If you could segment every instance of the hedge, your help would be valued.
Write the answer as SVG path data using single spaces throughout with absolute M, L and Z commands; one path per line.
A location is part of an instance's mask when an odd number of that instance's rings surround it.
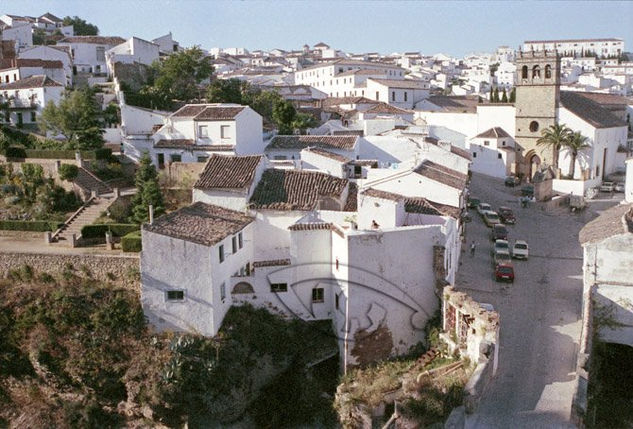
M 10 147 L 5 150 L 5 156 L 8 158 L 28 158 L 51 159 L 75 159 L 76 150 L 62 150 L 40 149 L 26 149 L 19 147 Z M 97 150 L 85 151 L 80 151 L 81 155 L 83 159 L 89 159 L 106 160 L 110 159 L 113 151 L 109 148 L 102 148 Z
M 141 230 L 133 232 L 128 234 L 121 238 L 121 247 L 124 252 L 140 252 L 142 249 Z
M 45 221 L 30 221 L 8 220 L 0 221 L 0 230 L 28 231 L 40 232 L 55 231 L 64 224 L 59 222 Z
M 111 224 L 97 224 L 85 225 L 81 230 L 81 236 L 86 239 L 93 238 L 100 238 L 104 237 L 107 231 L 111 231 L 114 236 L 118 237 L 122 237 L 131 232 L 140 230 L 140 226 L 136 224 L 119 224 L 113 223 Z

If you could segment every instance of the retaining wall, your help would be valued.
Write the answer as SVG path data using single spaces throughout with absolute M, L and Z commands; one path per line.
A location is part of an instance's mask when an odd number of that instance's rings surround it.
M 123 256 L 107 255 L 48 254 L 7 252 L 0 252 L 0 275 L 5 278 L 10 270 L 17 269 L 26 264 L 30 266 L 35 272 L 45 272 L 52 275 L 60 275 L 72 265 L 72 272 L 81 277 L 89 277 L 102 281 L 114 281 L 140 294 L 140 280 L 139 276 L 140 260 L 138 255 L 127 255 Z

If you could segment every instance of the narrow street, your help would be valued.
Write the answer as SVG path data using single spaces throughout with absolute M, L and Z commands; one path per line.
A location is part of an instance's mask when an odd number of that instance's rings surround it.
M 553 213 L 547 213 L 534 204 L 522 209 L 518 200 L 519 188 L 505 187 L 502 180 L 474 174 L 471 186 L 471 195 L 491 204 L 495 211 L 500 205 L 512 208 L 517 219 L 516 225 L 508 225 L 510 246 L 517 239 L 525 239 L 531 248 L 528 261 L 514 261 L 515 279 L 513 284 L 495 282 L 493 278 L 490 232 L 474 209 L 469 210 L 473 219 L 467 226 L 465 251 L 473 240 L 477 243 L 475 257 L 464 251 L 457 281 L 458 289 L 465 291 L 478 301 L 492 304 L 499 313 L 501 322 L 499 364 L 498 371 L 483 398 L 475 414 L 468 416 L 466 428 L 561 428 L 574 427 L 569 421 L 574 385 L 575 368 L 581 325 L 582 277 L 582 249 L 578 242 L 578 233 L 584 224 L 596 216 L 596 211 L 612 206 L 620 199 L 622 194 L 616 194 L 612 200 L 594 202 L 581 214 L 572 214 L 565 208 L 559 208 Z

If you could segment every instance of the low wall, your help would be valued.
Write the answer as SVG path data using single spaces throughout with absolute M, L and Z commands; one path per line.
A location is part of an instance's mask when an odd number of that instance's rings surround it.
M 578 180 L 574 180 L 554 179 L 552 185 L 552 191 L 556 193 L 565 194 L 584 195 L 585 191 L 588 189 L 599 185 L 601 181 L 598 177 L 593 179 L 584 181 Z
M 114 281 L 130 289 L 140 293 L 140 282 L 139 273 L 140 265 L 138 255 L 115 255 L 87 255 L 65 254 L 49 254 L 6 252 L 0 252 L 0 275 L 5 278 L 10 270 L 19 268 L 24 265 L 28 265 L 36 272 L 45 272 L 52 275 L 60 275 L 72 265 L 71 271 L 82 277 L 88 277 L 102 281 Z

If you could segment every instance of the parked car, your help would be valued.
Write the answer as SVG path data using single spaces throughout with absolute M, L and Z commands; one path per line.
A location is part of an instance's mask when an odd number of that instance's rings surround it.
M 505 186 L 510 187 L 514 187 L 520 183 L 519 179 L 515 176 L 507 176 L 504 182 Z
M 524 196 L 529 197 L 533 197 L 534 195 L 534 185 L 529 184 L 521 187 L 521 195 Z
M 516 219 L 512 210 L 508 207 L 503 206 L 498 208 L 498 213 L 501 220 L 504 224 L 515 224 L 516 220 Z
M 491 234 L 490 235 L 493 242 L 500 239 L 501 240 L 507 240 L 508 238 L 508 231 L 505 225 L 501 224 L 496 224 L 492 226 Z
M 622 182 L 615 182 L 614 187 L 614 191 L 617 192 L 621 192 L 621 193 L 625 192 L 625 184 Z
M 498 256 L 496 255 L 502 254 L 507 255 L 509 258 L 510 254 L 510 250 L 509 243 L 507 240 L 497 239 L 499 240 L 496 240 L 493 247 L 492 252 L 493 257 Z
M 488 303 L 479 303 L 479 306 L 483 309 L 487 310 L 488 311 L 495 311 L 494 307 L 492 304 Z
M 502 222 L 501 221 L 497 213 L 493 211 L 484 211 L 483 216 L 483 220 L 485 224 L 489 227 L 491 227 L 496 224 L 500 224 Z
M 480 215 L 483 216 L 485 211 L 492 211 L 492 208 L 490 204 L 486 203 L 479 203 L 477 207 L 477 210 Z
M 599 188 L 600 192 L 609 192 L 609 193 L 614 191 L 614 183 L 609 181 L 603 181 Z
M 512 266 L 512 260 L 510 255 L 505 253 L 499 253 L 493 256 L 493 267 L 496 267 L 495 268 L 499 265 L 505 265 Z
M 468 208 L 473 208 L 477 209 L 480 203 L 481 202 L 479 198 L 473 197 L 469 197 L 468 200 Z
M 516 259 L 522 259 L 527 260 L 529 255 L 529 247 L 527 242 L 523 240 L 516 240 L 512 248 L 512 257 Z
M 514 270 L 512 266 L 508 265 L 497 265 L 495 268 L 495 280 L 500 281 L 505 280 L 513 283 L 514 279 Z

